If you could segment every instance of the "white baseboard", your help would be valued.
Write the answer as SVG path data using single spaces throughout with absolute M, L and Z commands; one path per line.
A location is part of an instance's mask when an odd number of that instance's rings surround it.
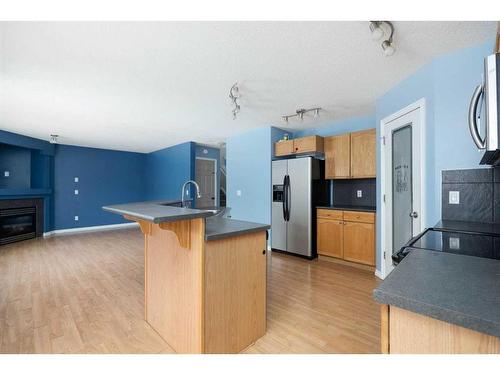
M 42 237 L 48 237 L 56 235 L 74 234 L 81 233 L 89 232 L 104 231 L 120 229 L 125 229 L 134 227 L 138 227 L 139 224 L 135 222 L 131 223 L 127 223 L 107 225 L 76 228 L 64 229 L 56 230 L 44 233 Z
M 383 280 L 384 278 L 381 272 L 382 271 L 380 271 L 376 269 L 375 272 L 375 276 L 378 277 L 378 278 Z

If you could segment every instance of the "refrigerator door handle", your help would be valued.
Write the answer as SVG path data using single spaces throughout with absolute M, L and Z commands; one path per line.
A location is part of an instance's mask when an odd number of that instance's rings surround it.
M 286 196 L 287 202 L 287 219 L 285 220 L 289 221 L 290 220 L 291 208 L 291 191 L 290 176 L 288 175 L 285 177 L 287 178 L 287 182 L 286 186 L 287 192 Z
M 478 105 L 479 101 L 484 94 L 484 90 L 483 85 L 478 85 L 475 90 L 473 94 L 470 102 L 469 111 L 468 121 L 469 125 L 469 129 L 474 142 L 479 149 L 486 149 L 486 140 L 482 139 L 479 133 L 477 121 L 478 109 Z
M 287 218 L 287 214 L 286 216 L 287 209 L 286 211 L 287 198 L 287 194 L 286 185 L 287 177 L 285 174 L 283 181 L 283 191 L 282 204 L 283 214 L 283 218 L 286 222 Z

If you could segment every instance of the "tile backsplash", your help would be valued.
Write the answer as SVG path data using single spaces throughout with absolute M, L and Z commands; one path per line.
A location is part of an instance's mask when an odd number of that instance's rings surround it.
M 480 168 L 476 169 L 454 170 L 442 171 L 442 220 L 453 220 L 500 223 L 500 168 Z M 458 194 L 458 204 L 453 198 L 457 198 Z
M 346 180 L 332 180 L 333 198 L 333 205 L 342 206 L 363 206 L 376 207 L 376 179 L 348 179 Z M 358 191 L 361 191 L 361 197 L 358 197 Z

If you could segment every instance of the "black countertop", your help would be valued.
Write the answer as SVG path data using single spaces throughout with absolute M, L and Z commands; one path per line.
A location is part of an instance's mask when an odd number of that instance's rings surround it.
M 205 236 L 206 241 L 222 239 L 223 238 L 261 231 L 270 229 L 270 225 L 225 218 L 217 217 L 211 217 L 206 219 Z
M 320 209 L 326 209 L 337 210 L 350 211 L 371 212 L 376 212 L 376 207 L 368 206 L 344 206 L 337 205 L 333 206 L 318 206 L 315 208 Z
M 373 295 L 378 302 L 398 307 L 500 338 L 500 260 L 461 255 L 418 249 L 413 249 L 381 284 L 374 290 Z
M 196 218 L 213 216 L 215 214 L 209 211 L 180 207 L 170 206 L 170 204 L 177 204 L 181 201 L 149 201 L 145 202 L 138 202 L 108 206 L 104 206 L 102 210 L 122 215 L 127 215 L 157 224 L 157 223 L 182 220 L 187 220 Z
M 255 232 L 269 229 L 271 225 L 249 222 L 219 217 L 215 217 L 213 212 L 204 210 L 170 206 L 181 203 L 179 201 L 149 201 L 115 205 L 102 207 L 105 211 L 137 218 L 157 224 L 163 222 L 183 220 L 188 220 L 198 218 L 206 218 L 205 237 L 206 241 L 213 240 Z

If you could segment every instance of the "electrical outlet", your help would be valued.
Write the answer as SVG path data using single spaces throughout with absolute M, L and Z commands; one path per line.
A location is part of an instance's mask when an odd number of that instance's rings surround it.
M 460 202 L 460 196 L 459 191 L 449 191 L 449 204 L 459 204 Z
M 4 177 L 10 177 L 10 171 L 4 171 Z
M 236 193 L 237 196 L 241 196 L 242 195 L 242 191 L 241 190 L 237 190 Z
M 79 216 L 74 216 L 74 221 L 78 221 L 79 220 Z
M 74 177 L 74 182 L 77 183 L 79 182 L 79 177 Z
M 454 237 L 450 237 L 449 240 L 449 245 L 450 249 L 454 249 L 456 250 L 460 249 L 460 238 Z
M 75 195 L 79 195 L 79 190 L 75 189 L 74 192 Z
M 362 196 L 362 190 L 357 190 L 357 198 L 361 198 Z

